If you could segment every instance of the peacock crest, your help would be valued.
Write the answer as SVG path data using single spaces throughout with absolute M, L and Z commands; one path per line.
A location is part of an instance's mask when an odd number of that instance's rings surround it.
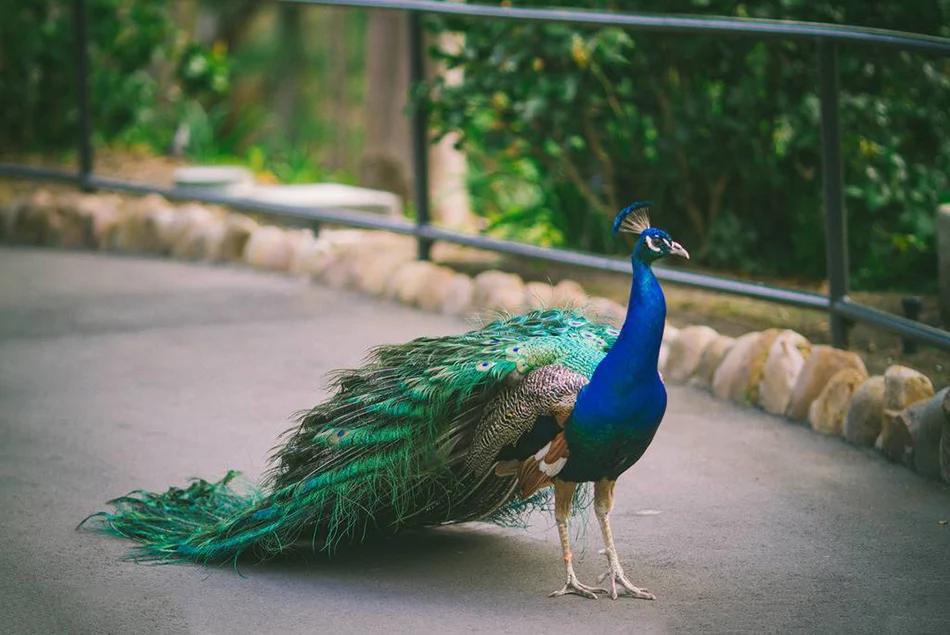
M 614 233 L 623 233 L 640 234 L 650 227 L 649 210 L 652 202 L 646 201 L 636 201 L 619 212 L 615 218 L 613 224 L 613 229 Z

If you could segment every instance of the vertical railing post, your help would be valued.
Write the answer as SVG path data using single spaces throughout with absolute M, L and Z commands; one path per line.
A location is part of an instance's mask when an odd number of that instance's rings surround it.
M 417 100 L 412 110 L 413 114 L 411 125 L 413 181 L 413 190 L 416 214 L 416 228 L 425 228 L 429 223 L 428 141 L 427 110 L 424 103 Z M 411 11 L 408 16 L 408 31 L 410 90 L 414 90 L 425 78 L 425 45 L 421 22 L 422 16 L 419 12 Z M 432 241 L 417 235 L 418 255 L 419 260 L 430 260 L 431 242 Z
M 93 172 L 93 153 L 91 139 L 91 130 L 88 88 L 88 52 L 87 9 L 85 0 L 74 0 L 73 7 L 74 12 L 75 62 L 75 80 L 76 96 L 78 104 L 78 153 L 79 163 L 77 179 L 80 188 L 87 191 L 91 190 L 90 179 Z
M 846 216 L 843 194 L 843 182 L 841 152 L 841 138 L 839 124 L 839 76 L 836 44 L 825 40 L 818 40 L 818 59 L 821 126 L 823 197 L 824 201 L 826 250 L 830 305 L 829 312 L 831 341 L 835 347 L 846 348 L 848 341 L 848 323 L 836 310 L 836 303 L 847 296 L 849 289 L 848 254 Z

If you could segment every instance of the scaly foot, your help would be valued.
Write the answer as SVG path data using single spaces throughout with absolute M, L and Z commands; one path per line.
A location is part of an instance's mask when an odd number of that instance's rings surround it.
M 596 589 L 596 592 L 602 592 L 607 594 L 615 600 L 621 595 L 638 599 L 655 600 L 655 595 L 644 588 L 640 588 L 632 584 L 626 576 L 618 560 L 608 556 L 608 570 L 598 578 L 598 582 L 602 583 L 606 580 L 610 580 L 610 587 Z M 618 582 L 620 586 L 620 592 L 618 595 Z
M 565 585 L 561 590 L 551 593 L 548 597 L 558 597 L 570 594 L 574 594 L 591 599 L 597 599 L 596 593 L 604 590 L 586 586 L 580 583 L 572 571 L 569 572 L 567 581 Z

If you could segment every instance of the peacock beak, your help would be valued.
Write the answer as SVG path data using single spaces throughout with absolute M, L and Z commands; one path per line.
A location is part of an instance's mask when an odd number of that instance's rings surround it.
M 680 256 L 688 260 L 689 258 L 689 254 L 686 249 L 676 242 L 672 242 L 671 247 L 670 254 Z

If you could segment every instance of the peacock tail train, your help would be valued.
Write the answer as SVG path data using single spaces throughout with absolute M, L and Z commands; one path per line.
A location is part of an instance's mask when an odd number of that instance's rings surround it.
M 557 365 L 588 379 L 620 333 L 607 324 L 589 320 L 581 311 L 548 309 L 494 322 L 480 329 L 456 336 L 417 339 L 405 344 L 377 347 L 360 368 L 338 372 L 331 378 L 332 398 L 302 414 L 270 457 L 271 464 L 262 484 L 242 493 L 233 487 L 234 471 L 215 483 L 197 479 L 185 488 L 173 487 L 162 493 L 138 491 L 109 502 L 115 510 L 89 516 L 97 528 L 139 542 L 131 558 L 153 562 L 234 560 L 247 552 L 265 560 L 305 541 L 315 551 L 331 551 L 342 543 L 360 542 L 372 535 L 397 533 L 401 529 L 478 520 L 509 524 L 518 522 L 528 510 L 547 504 L 546 489 L 526 499 L 520 497 L 516 476 L 495 474 L 494 461 L 473 463 L 468 456 L 488 412 L 499 404 L 534 370 Z

